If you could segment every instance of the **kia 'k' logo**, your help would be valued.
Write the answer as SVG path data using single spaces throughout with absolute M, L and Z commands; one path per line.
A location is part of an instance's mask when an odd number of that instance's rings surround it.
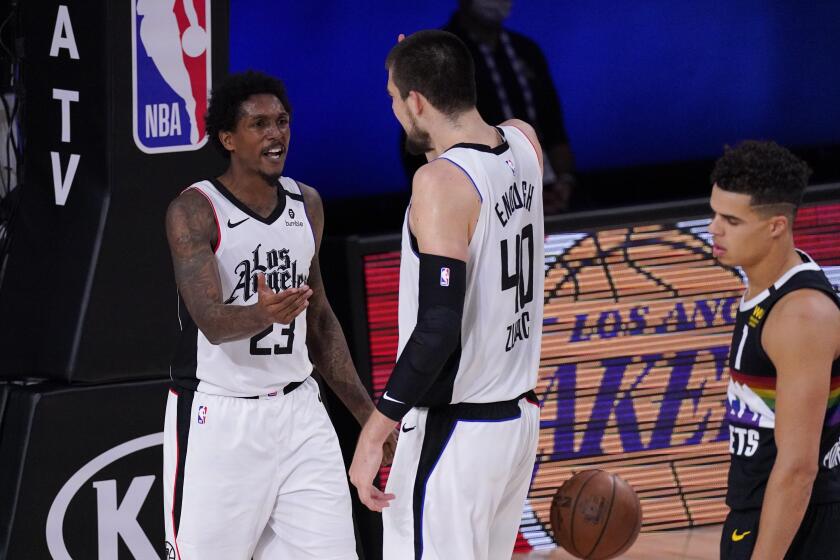
M 122 499 L 117 501 L 117 480 L 96 480 L 96 475 L 113 463 L 131 454 L 163 444 L 163 432 L 157 432 L 128 441 L 106 451 L 88 462 L 67 480 L 54 499 L 47 516 L 46 527 L 47 547 L 52 558 L 56 560 L 70 560 L 75 557 L 70 555 L 64 537 L 65 516 L 72 501 L 83 488 L 89 488 L 91 483 L 97 494 L 99 542 L 117 543 L 120 536 L 134 558 L 159 558 L 159 548 L 153 547 L 137 520 L 137 516 L 148 496 L 156 477 L 152 475 L 136 476 L 131 480 L 127 490 L 122 489 Z M 99 551 L 99 558 L 117 557 L 118 549 Z

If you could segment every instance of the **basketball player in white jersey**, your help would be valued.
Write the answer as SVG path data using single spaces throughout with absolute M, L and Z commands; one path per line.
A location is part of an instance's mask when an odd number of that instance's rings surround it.
M 540 412 L 533 390 L 537 381 L 542 327 L 543 261 L 542 153 L 533 129 L 523 121 L 511 120 L 496 128 L 484 122 L 475 108 L 474 64 L 465 45 L 455 35 L 442 31 L 422 31 L 403 39 L 387 56 L 388 88 L 396 118 L 407 132 L 407 148 L 430 159 L 414 176 L 411 201 L 403 228 L 399 310 L 399 356 L 384 393 L 360 436 L 350 473 L 361 499 L 370 509 L 383 511 L 384 559 L 510 559 L 535 459 Z M 381 445 L 398 421 L 403 425 L 385 493 L 371 485 L 382 456 Z
M 179 295 L 179 319 L 182 331 L 171 370 L 173 384 L 167 403 L 164 445 L 164 499 L 167 557 L 188 560 L 246 560 L 251 558 L 344 559 L 357 558 L 348 485 L 338 441 L 321 400 L 316 382 L 310 376 L 314 365 L 361 424 L 374 408 L 353 367 L 344 336 L 324 293 L 317 257 L 324 223 L 321 200 L 315 190 L 282 175 L 290 138 L 290 105 L 282 83 L 268 75 L 250 72 L 231 76 L 214 89 L 207 116 L 208 137 L 229 159 L 229 167 L 220 177 L 194 183 L 174 200 L 167 213 L 166 225 Z

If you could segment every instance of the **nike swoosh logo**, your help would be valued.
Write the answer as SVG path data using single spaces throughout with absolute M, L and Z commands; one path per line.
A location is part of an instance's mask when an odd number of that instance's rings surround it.
M 383 399 L 400 404 L 406 404 L 403 402 L 398 400 L 391 397 L 385 392 L 382 396 Z
M 415 426 L 408 428 L 404 425 L 402 427 L 402 432 L 405 433 L 409 432 L 417 428 Z
M 238 222 L 232 223 L 229 218 L 228 220 L 227 225 L 229 228 L 234 228 L 248 220 L 247 216 L 246 218 Z
M 747 531 L 743 533 L 739 534 L 738 533 L 737 529 L 734 529 L 730 539 L 734 542 L 738 542 L 742 540 L 748 535 L 752 532 L 751 531 Z

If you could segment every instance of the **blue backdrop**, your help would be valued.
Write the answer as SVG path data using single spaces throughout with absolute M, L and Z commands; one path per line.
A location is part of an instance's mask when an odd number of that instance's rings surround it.
M 717 157 L 724 145 L 745 138 L 766 138 L 799 147 L 840 143 L 840 2 L 744 0 L 689 2 L 641 1 L 632 2 L 525 0 L 515 2 L 508 26 L 535 39 L 544 48 L 563 104 L 568 133 L 581 171 Z M 294 110 L 293 135 L 286 173 L 319 188 L 326 197 L 360 196 L 406 188 L 407 182 L 398 157 L 398 126 L 391 113 L 385 86 L 384 58 L 399 33 L 444 25 L 457 4 L 456 0 L 427 0 L 423 2 L 388 2 L 231 0 L 231 71 L 258 68 L 281 77 L 287 85 Z

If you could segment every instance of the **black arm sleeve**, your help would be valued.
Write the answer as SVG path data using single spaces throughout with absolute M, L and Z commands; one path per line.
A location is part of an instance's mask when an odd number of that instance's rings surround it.
M 434 255 L 420 254 L 419 295 L 417 323 L 398 360 L 377 406 L 378 410 L 392 420 L 399 421 L 410 408 L 421 399 L 437 378 L 447 360 L 460 343 L 461 325 L 466 286 L 466 262 L 455 259 Z

